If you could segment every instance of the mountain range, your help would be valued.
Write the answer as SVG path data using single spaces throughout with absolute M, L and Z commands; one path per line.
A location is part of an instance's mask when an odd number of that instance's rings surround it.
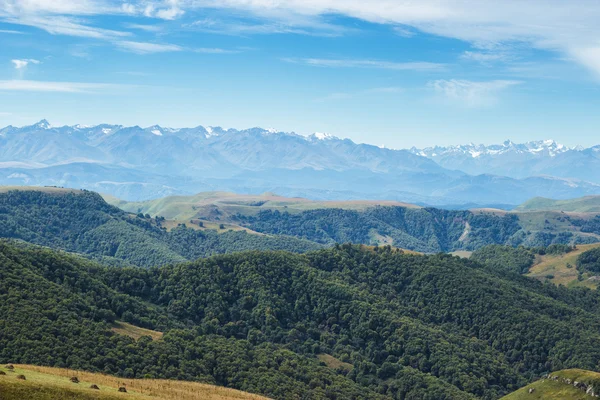
M 396 150 L 363 144 L 321 133 L 306 136 L 269 129 L 255 128 L 243 130 L 203 127 L 175 129 L 156 125 L 147 128 L 112 125 L 54 127 L 46 120 L 22 128 L 9 126 L 0 130 L 0 185 L 62 186 L 95 190 L 132 201 L 218 190 L 252 194 L 271 192 L 293 197 L 298 196 L 321 200 L 381 199 L 403 201 L 425 205 L 464 207 L 482 205 L 508 208 L 536 196 L 560 199 L 600 194 L 600 172 L 592 172 L 600 161 L 600 147 L 585 149 L 571 149 L 549 142 L 515 145 L 511 141 L 499 146 L 465 146 L 442 148 Z

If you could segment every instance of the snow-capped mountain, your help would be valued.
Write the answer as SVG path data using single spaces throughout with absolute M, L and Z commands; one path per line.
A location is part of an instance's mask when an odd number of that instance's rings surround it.
M 558 143 L 553 140 L 534 141 L 520 144 L 515 143 L 510 140 L 508 140 L 503 143 L 498 145 L 485 145 L 481 144 L 477 145 L 472 143 L 465 145 L 460 145 L 444 147 L 438 146 L 421 149 L 411 148 L 411 152 L 430 158 L 442 157 L 450 155 L 462 155 L 477 158 L 488 156 L 497 156 L 510 153 L 538 156 L 546 156 L 553 157 L 557 155 L 574 149 Z
M 366 144 L 360 144 L 325 133 L 317 133 L 307 136 L 271 129 L 255 128 L 240 130 L 217 127 L 168 128 L 157 125 L 146 127 L 103 124 L 95 126 L 78 125 L 57 127 L 44 120 L 32 126 L 0 128 L 0 184 L 53 185 L 86 188 L 112 194 L 130 200 L 140 200 L 171 194 L 194 193 L 209 190 L 227 190 L 246 193 L 276 192 L 288 196 L 304 196 L 322 199 L 391 199 L 436 205 L 447 204 L 518 204 L 534 196 L 565 198 L 600 193 L 600 175 L 597 184 L 590 183 L 595 173 L 588 171 L 600 162 L 599 148 L 570 149 L 550 141 L 517 144 L 509 142 L 496 146 L 475 146 L 436 147 L 429 149 L 394 150 Z
M 502 144 L 486 146 L 473 144 L 444 147 L 439 146 L 422 149 L 411 148 L 411 153 L 429 158 L 445 168 L 458 169 L 470 174 L 479 174 L 488 173 L 518 178 L 545 175 L 567 178 L 573 178 L 600 183 L 600 153 L 597 146 L 587 149 L 579 147 L 568 147 L 551 140 L 538 141 L 518 144 L 508 140 Z

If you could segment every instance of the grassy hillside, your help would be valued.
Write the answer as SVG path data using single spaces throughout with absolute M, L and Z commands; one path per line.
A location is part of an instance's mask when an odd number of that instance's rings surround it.
M 15 365 L 13 370 L 0 365 L 0 370 L 6 374 L 0 376 L 0 399 L 5 400 L 22 400 L 26 399 L 45 400 L 69 400 L 73 399 L 90 400 L 121 400 L 125 399 L 142 400 L 258 400 L 267 399 L 261 396 L 221 387 L 191 382 L 148 379 L 126 379 L 103 374 L 86 372 L 60 368 L 55 368 L 26 365 Z M 119 392 L 119 387 L 125 387 L 127 392 L 123 393 Z M 78 384 L 71 381 L 72 377 L 78 377 Z M 19 374 L 25 376 L 25 380 L 18 379 Z M 90 388 L 95 384 L 99 389 Z
M 529 271 L 528 276 L 542 280 L 547 280 L 556 284 L 562 284 L 568 286 L 580 286 L 592 288 L 598 287 L 600 282 L 593 277 L 594 275 L 587 273 L 582 274 L 582 280 L 578 280 L 578 272 L 576 268 L 577 258 L 584 252 L 591 249 L 600 247 L 600 244 L 593 244 L 589 245 L 578 245 L 576 250 L 563 255 L 548 255 L 538 256 Z
M 558 211 L 582 213 L 600 213 L 600 196 L 586 196 L 586 197 L 564 200 L 556 200 L 539 197 L 534 198 L 522 204 L 515 209 L 517 211 Z
M 551 373 L 550 377 L 557 377 L 554 379 L 546 377 L 522 388 L 502 398 L 502 400 L 523 400 L 527 399 L 540 400 L 586 400 L 594 398 L 590 394 L 586 394 L 586 390 L 574 386 L 572 382 L 581 382 L 589 386 L 600 389 L 600 373 L 578 369 L 570 369 Z M 594 394 L 600 394 L 600 390 L 594 390 Z
M 107 202 L 129 212 L 138 213 L 148 213 L 153 216 L 159 215 L 169 219 L 184 221 L 192 219 L 213 220 L 218 217 L 222 220 L 226 221 L 239 214 L 247 216 L 254 215 L 261 211 L 268 210 L 276 210 L 296 213 L 308 210 L 336 208 L 350 210 L 364 210 L 375 205 L 417 208 L 419 206 L 393 201 L 372 201 L 368 200 L 350 201 L 317 201 L 301 198 L 289 198 L 267 193 L 260 195 L 243 195 L 226 192 L 205 192 L 190 196 L 173 196 L 142 202 L 126 202 L 110 196 L 104 196 Z
M 250 249 L 272 250 L 286 250 L 298 252 L 313 250 L 322 247 L 315 243 L 291 237 L 277 237 L 232 230 L 225 226 L 202 230 L 184 225 L 174 225 L 161 218 L 153 218 L 139 214 L 130 214 L 108 204 L 95 192 L 49 188 L 26 188 L 26 190 L 7 190 L 0 193 L 0 238 L 18 239 L 35 244 L 82 254 L 107 264 L 132 265 L 147 267 L 191 260 L 210 255 Z

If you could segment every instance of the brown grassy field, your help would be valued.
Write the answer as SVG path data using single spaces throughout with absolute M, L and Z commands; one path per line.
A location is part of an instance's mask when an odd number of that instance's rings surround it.
M 125 322 L 119 321 L 115 321 L 111 329 L 115 333 L 121 335 L 128 336 L 136 340 L 143 336 L 150 336 L 154 340 L 158 340 L 162 338 L 163 334 L 162 332 L 155 331 L 135 326 Z
M 599 281 L 589 280 L 590 276 L 584 273 L 584 281 L 578 281 L 578 272 L 576 268 L 576 261 L 579 255 L 584 252 L 593 248 L 600 247 L 600 243 L 587 245 L 577 245 L 577 249 L 567 254 L 555 256 L 551 255 L 539 256 L 536 262 L 527 275 L 542 280 L 546 280 L 548 275 L 555 277 L 549 280 L 557 285 L 562 284 L 566 286 L 583 286 L 591 288 L 596 288 L 600 282 Z
M 11 371 L 4 366 L 0 367 L 7 375 L 0 375 L 0 399 L 5 400 L 26 400 L 30 399 L 43 400 L 91 399 L 106 400 L 120 399 L 155 400 L 264 400 L 264 397 L 235 390 L 211 385 L 182 381 L 147 379 L 127 379 L 101 374 L 66 369 L 14 364 L 15 370 Z M 72 383 L 69 378 L 77 376 L 79 383 Z M 119 387 L 126 387 L 127 393 L 118 392 Z M 18 380 L 17 375 L 24 375 L 26 380 Z M 92 384 L 98 385 L 99 390 L 91 389 Z

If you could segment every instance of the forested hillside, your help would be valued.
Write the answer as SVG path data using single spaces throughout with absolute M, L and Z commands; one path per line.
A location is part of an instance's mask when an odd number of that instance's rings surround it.
M 283 250 L 302 252 L 319 248 L 318 244 L 290 237 L 278 237 L 229 231 L 221 233 L 209 230 L 200 231 L 180 226 L 168 232 L 161 225 L 161 218 L 130 214 L 108 204 L 95 192 L 56 189 L 52 190 L 12 190 L 0 193 L 0 238 L 11 238 L 59 249 L 83 254 L 106 263 L 147 267 L 185 261 L 216 254 L 244 250 Z
M 542 247 L 557 243 L 593 243 L 599 240 L 600 229 L 595 229 L 592 220 L 571 219 L 565 216 L 558 217 L 566 227 L 560 226 L 553 228 L 542 219 L 542 227 L 536 227 L 530 220 L 532 216 L 523 217 L 514 213 L 494 213 L 446 210 L 431 208 L 384 207 L 379 206 L 362 211 L 335 209 L 310 210 L 300 213 L 292 213 L 276 211 L 262 211 L 254 216 L 237 215 L 238 221 L 254 230 L 265 233 L 290 235 L 326 244 L 348 242 L 368 244 L 383 242 L 399 247 L 424 252 L 449 252 L 457 250 L 473 250 L 491 244 L 502 244 L 512 246 Z
M 495 399 L 552 370 L 575 367 L 593 370 L 600 370 L 600 296 L 598 292 L 545 285 L 525 277 L 447 255 L 423 256 L 406 255 L 387 247 L 370 250 L 348 244 L 301 255 L 284 252 L 246 252 L 212 257 L 191 263 L 145 269 L 102 266 L 78 257 L 28 246 L 18 248 L 4 242 L 0 246 L 0 363 L 17 362 L 102 371 L 127 377 L 154 377 L 193 380 L 227 386 L 280 399 Z M 143 338 L 136 340 L 115 334 L 109 329 L 116 320 L 164 332 L 162 339 Z

